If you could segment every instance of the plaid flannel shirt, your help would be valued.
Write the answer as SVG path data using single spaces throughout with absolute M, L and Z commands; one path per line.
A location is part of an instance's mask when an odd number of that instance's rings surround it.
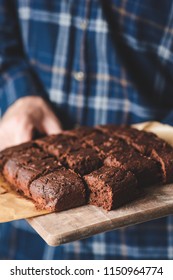
M 40 95 L 49 100 L 54 107 L 57 114 L 62 121 L 65 127 L 73 127 L 77 125 L 91 125 L 110 123 L 135 123 L 143 121 L 154 120 L 173 124 L 173 1 L 169 0 L 160 1 L 156 0 L 65 0 L 61 1 L 51 0 L 0 0 L 0 111 L 2 116 L 8 107 L 18 98 L 29 95 Z M 9 259 L 173 259 L 173 217 L 169 217 L 94 236 L 83 240 L 74 242 L 54 248 L 47 246 L 41 238 L 23 220 L 0 225 L 0 258 Z

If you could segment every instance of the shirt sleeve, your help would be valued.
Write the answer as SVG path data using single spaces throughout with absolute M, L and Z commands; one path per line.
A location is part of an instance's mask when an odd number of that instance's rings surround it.
M 10 0 L 0 0 L 0 115 L 1 117 L 8 107 L 18 98 L 30 95 L 44 95 L 44 91 L 37 77 L 28 61 L 23 49 L 22 41 L 20 35 L 20 31 L 18 23 L 16 6 L 16 1 Z
M 173 110 L 171 110 L 166 117 L 162 120 L 161 119 L 161 123 L 166 124 L 173 126 Z

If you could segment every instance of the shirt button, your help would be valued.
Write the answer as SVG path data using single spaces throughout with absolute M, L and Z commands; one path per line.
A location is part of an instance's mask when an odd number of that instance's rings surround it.
M 85 72 L 80 71 L 79 72 L 75 72 L 74 74 L 74 78 L 78 81 L 83 81 L 85 76 L 84 73 Z
M 86 29 L 88 24 L 87 20 L 83 20 L 80 25 L 83 30 L 85 30 Z

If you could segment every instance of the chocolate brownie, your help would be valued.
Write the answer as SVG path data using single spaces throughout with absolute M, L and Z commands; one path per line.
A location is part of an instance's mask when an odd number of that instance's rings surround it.
M 155 134 L 151 133 L 147 133 L 145 132 L 139 136 L 134 145 L 138 150 L 141 148 L 142 152 L 146 155 L 152 158 L 157 161 L 160 165 L 162 169 L 162 179 L 163 183 L 168 183 L 173 182 L 173 148 L 163 140 L 158 137 Z
M 142 132 L 137 138 L 134 142 L 133 145 L 136 149 L 142 151 L 140 152 L 149 157 L 150 157 L 159 163 L 161 167 L 162 177 L 162 182 L 164 183 L 168 183 L 173 182 L 173 154 L 173 148 L 163 140 L 156 136 L 155 134 L 151 133 Z
M 60 163 L 56 160 L 53 158 L 46 158 L 48 159 L 40 160 L 36 160 L 24 167 L 23 166 L 19 168 L 17 175 L 17 186 L 22 190 L 25 195 L 29 194 L 30 197 L 30 191 L 28 194 L 30 183 L 37 178 L 45 174 L 47 174 L 54 171 L 60 169 L 58 168 L 62 167 Z
M 121 140 L 115 136 L 110 136 L 106 134 L 99 132 L 95 132 L 88 136 L 83 138 L 84 143 L 89 146 L 97 152 L 102 159 L 104 159 L 111 150 L 115 147 L 120 145 L 121 144 Z
M 173 148 L 164 141 L 158 138 L 155 134 L 137 130 L 128 126 L 107 125 L 94 128 L 86 127 L 82 127 L 56 135 L 47 136 L 34 141 L 30 142 L 7 149 L 0 153 L 0 166 L 6 179 L 13 185 L 15 189 L 21 191 L 25 196 L 32 197 L 38 207 L 59 211 L 85 204 L 86 199 L 85 195 L 84 184 L 80 176 L 82 176 L 87 184 L 90 191 L 90 203 L 104 208 L 110 210 L 120 206 L 134 199 L 139 193 L 139 187 L 162 182 L 166 183 L 173 182 Z
M 8 155 L 5 154 L 3 150 L 1 153 L 0 151 L 0 172 L 2 172 L 3 167 L 8 158 Z
M 7 160 L 13 155 L 22 154 L 24 150 L 25 151 L 26 151 L 34 147 L 36 147 L 36 144 L 35 143 L 31 141 L 32 142 L 28 142 L 18 145 L 8 148 L 0 152 L 0 171 L 2 171 L 4 165 Z
M 102 165 L 102 161 L 101 160 L 95 151 L 90 148 L 85 148 L 76 146 L 76 150 L 74 146 L 73 148 L 70 152 L 65 155 L 62 161 L 62 163 L 79 174 L 82 175 L 88 174 L 89 173 L 97 169 Z
M 29 189 L 29 184 L 36 178 L 37 178 L 43 174 L 45 174 L 57 169 L 61 166 L 59 162 L 49 155 L 42 152 L 39 153 L 37 149 L 35 149 L 35 154 L 32 147 L 32 149 L 31 150 L 24 154 L 19 157 L 20 156 L 15 156 L 15 155 L 9 159 L 7 161 L 4 166 L 3 173 L 6 179 L 12 184 L 15 189 L 23 192 L 25 196 L 30 196 Z
M 132 147 L 128 145 L 123 141 L 122 141 L 121 145 L 120 145 L 113 149 L 104 161 L 104 164 L 108 166 L 122 167 L 122 166 L 127 170 L 131 171 L 136 177 L 140 186 L 147 186 L 161 182 L 161 168 L 157 161 L 155 161 L 140 154 Z
M 100 145 L 102 145 L 104 141 L 109 141 L 109 136 L 98 131 L 96 131 L 90 134 L 90 135 L 83 138 L 83 142 L 86 143 L 86 144 L 94 149 L 99 152 L 100 150 Z
M 68 170 L 64 168 L 61 168 L 58 170 L 43 176 L 33 181 L 30 186 L 30 192 L 33 200 L 34 200 L 37 207 L 43 209 L 47 209 L 53 211 L 60 211 L 65 210 L 76 207 L 86 204 L 86 192 L 85 187 L 82 181 L 77 174 L 72 171 Z
M 49 142 L 49 137 L 46 137 L 42 139 L 36 140 L 37 144 L 41 146 L 44 150 L 49 152 L 50 154 L 55 155 L 62 164 L 69 168 L 70 168 L 78 173 L 78 174 L 83 175 L 89 173 L 94 170 L 100 167 L 101 165 L 101 161 L 97 153 L 90 148 L 84 148 L 81 141 L 75 137 L 76 133 L 75 133 L 71 135 L 65 134 L 60 134 L 55 137 L 53 136 L 51 140 Z M 80 132 L 84 131 L 81 128 Z M 87 128 L 86 131 L 88 131 L 89 130 Z M 89 129 L 90 132 L 92 130 L 90 129 Z
M 41 150 L 37 147 L 33 147 L 33 146 L 28 149 L 21 151 L 17 153 L 16 151 L 12 154 L 11 155 L 11 156 L 7 158 L 6 162 L 8 162 L 8 158 L 10 160 L 14 160 L 19 163 L 17 164 L 23 165 L 27 165 L 34 160 L 40 159 L 41 160 L 51 156 L 49 154 Z
M 71 148 L 76 141 L 78 141 L 76 137 L 71 135 L 71 136 L 61 133 L 62 134 L 48 136 L 43 138 L 41 138 L 35 141 L 43 150 L 59 158 L 69 151 L 71 150 Z
M 161 166 L 163 175 L 163 183 L 172 183 L 173 181 L 173 150 L 171 146 L 167 145 L 166 145 L 164 149 L 159 149 L 156 148 L 151 151 L 151 157 L 159 162 Z
M 126 125 L 117 125 L 109 124 L 107 125 L 103 125 L 97 126 L 97 129 L 106 134 L 112 137 L 115 136 L 126 141 L 129 144 L 133 146 L 141 152 L 144 153 L 145 151 L 146 145 L 143 148 L 143 145 L 144 143 L 152 138 L 151 142 L 152 141 L 155 140 L 156 135 L 152 133 L 143 131 L 144 130 L 139 130 L 130 126 Z M 144 136 L 146 137 L 144 140 Z M 142 140 L 141 138 L 142 136 Z
M 132 146 L 136 144 L 135 148 L 139 149 L 139 151 L 143 153 L 141 149 L 142 148 L 140 144 L 138 148 L 137 142 L 138 144 L 138 139 L 141 134 L 147 134 L 146 132 L 138 130 L 138 129 L 133 128 L 129 126 L 123 125 L 120 126 L 116 125 L 101 125 L 103 126 L 98 126 L 98 129 L 106 134 L 110 136 L 115 136 L 126 141 L 129 145 L 133 145 Z M 143 144 L 142 142 L 141 144 Z
M 159 148 L 164 148 L 165 143 L 166 142 L 161 139 L 157 137 L 154 133 L 144 131 L 135 129 L 135 128 L 130 127 L 126 126 L 128 127 L 120 127 L 115 130 L 113 134 L 114 135 L 119 138 L 122 139 L 128 144 L 132 146 L 141 153 L 145 155 L 150 155 L 151 151 L 154 148 L 152 147 Z
M 47 151 L 49 147 L 50 146 L 57 140 L 57 136 L 59 135 L 51 135 L 47 136 L 40 138 L 36 140 L 35 139 L 35 143 L 39 146 L 44 150 Z
M 76 137 L 76 138 L 80 139 L 84 137 L 89 135 L 95 131 L 96 131 L 96 129 L 92 127 L 82 126 L 81 127 L 71 130 L 64 131 L 63 133 L 67 135 Z
M 172 176 L 173 165 L 172 161 L 173 155 L 173 148 L 163 140 L 158 137 L 153 133 L 144 131 L 140 131 L 136 129 L 129 127 L 123 128 L 121 127 L 115 131 L 114 134 L 115 135 L 121 139 L 122 139 L 132 146 L 139 152 L 144 155 L 151 158 L 156 161 L 160 164 L 162 176 L 162 180 L 160 180 L 164 183 L 169 183 L 173 181 L 173 174 Z
M 135 177 L 131 172 L 124 169 L 125 168 L 117 167 L 119 168 L 111 167 L 104 166 L 99 169 L 89 174 L 84 176 L 86 182 L 90 191 L 89 203 L 100 207 L 100 206 L 109 211 L 110 210 L 117 208 L 134 199 L 138 196 L 140 192 L 139 190 L 138 183 Z
M 109 134 L 109 135 L 113 134 L 116 130 L 122 127 L 124 127 L 124 125 L 119 126 L 121 125 L 107 124 L 105 125 L 100 125 L 96 126 L 96 129 L 102 132 L 103 133 Z

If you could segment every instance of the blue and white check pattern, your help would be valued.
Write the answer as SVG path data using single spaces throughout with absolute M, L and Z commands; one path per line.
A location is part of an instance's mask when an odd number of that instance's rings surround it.
M 150 120 L 156 120 L 173 124 L 173 2 L 169 0 L 160 1 L 154 0 L 66 0 L 62 1 L 50 0 L 0 0 L 0 111 L 2 115 L 15 100 L 26 95 L 40 95 L 50 100 L 65 127 L 78 125 L 95 125 L 101 123 L 135 123 Z M 173 259 L 173 217 L 169 217 L 156 220 L 124 229 L 97 235 L 90 238 L 53 248 L 46 245 L 43 241 L 23 220 L 0 225 L 0 258 L 9 259 L 134 259 Z

